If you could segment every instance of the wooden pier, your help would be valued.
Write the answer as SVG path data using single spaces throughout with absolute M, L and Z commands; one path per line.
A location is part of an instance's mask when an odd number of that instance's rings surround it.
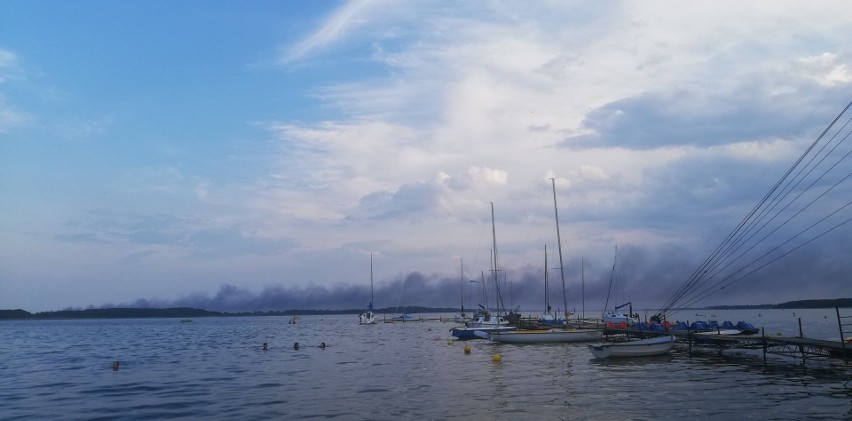
M 839 309 L 836 309 L 840 340 L 828 340 L 808 338 L 802 334 L 801 319 L 799 319 L 799 336 L 767 336 L 762 329 L 760 334 L 744 335 L 740 334 L 736 335 L 723 334 L 710 331 L 679 330 L 661 331 L 651 330 L 617 329 L 608 328 L 603 331 L 607 335 L 623 335 L 641 337 L 668 335 L 675 335 L 680 343 L 685 343 L 690 354 L 697 348 L 705 349 L 709 348 L 721 351 L 727 349 L 743 349 L 762 350 L 764 363 L 768 354 L 773 354 L 797 358 L 801 358 L 803 365 L 808 357 L 842 358 L 847 365 L 852 359 L 852 338 L 849 337 L 852 332 L 852 316 L 841 316 Z

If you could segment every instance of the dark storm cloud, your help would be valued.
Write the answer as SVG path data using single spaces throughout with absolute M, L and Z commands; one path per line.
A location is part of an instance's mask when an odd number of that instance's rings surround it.
M 567 147 L 621 147 L 639 150 L 688 145 L 703 148 L 740 142 L 792 137 L 811 127 L 802 127 L 808 124 L 820 125 L 828 122 L 808 120 L 808 116 L 815 109 L 837 96 L 817 87 L 786 94 L 768 94 L 772 87 L 760 86 L 756 87 L 745 87 L 735 95 L 701 96 L 691 92 L 648 93 L 612 102 L 589 112 L 581 125 L 592 133 L 569 138 L 562 144 Z M 808 97 L 798 92 L 809 92 Z
M 663 305 L 697 268 L 704 257 L 677 246 L 652 247 L 632 244 L 619 245 L 615 273 L 612 258 L 585 258 L 582 272 L 579 258 L 565 258 L 566 299 L 569 310 L 577 312 L 585 311 L 592 316 L 606 305 L 610 308 L 631 301 L 635 309 L 652 313 Z M 844 275 L 852 271 L 852 262 L 844 258 L 846 251 L 852 248 L 852 237 L 847 229 L 826 237 L 809 248 L 803 248 L 752 274 L 729 279 L 725 288 L 718 286 L 709 289 L 712 293 L 691 307 L 721 304 L 758 304 L 752 297 L 773 297 L 758 303 L 774 303 L 803 299 L 852 297 L 852 285 Z M 226 283 L 214 296 L 198 293 L 170 301 L 141 299 L 121 306 L 148 307 L 190 307 L 225 312 L 304 310 L 363 310 L 370 301 L 369 285 L 350 285 L 298 287 L 270 286 L 256 293 Z M 486 303 L 480 276 L 451 277 L 413 272 L 377 283 L 374 293 L 376 307 L 386 314 L 405 312 L 411 306 L 458 308 L 462 300 L 467 311 Z M 519 307 L 527 314 L 536 314 L 544 308 L 544 272 L 537 263 L 517 268 L 506 268 L 498 281 L 505 307 Z M 559 270 L 551 269 L 549 295 L 553 310 L 564 308 Z M 495 306 L 495 282 L 486 271 L 485 282 L 490 308 Z

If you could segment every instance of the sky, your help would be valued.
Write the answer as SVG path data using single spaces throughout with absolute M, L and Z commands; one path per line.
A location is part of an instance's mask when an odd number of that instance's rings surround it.
M 406 306 L 473 307 L 493 299 L 492 252 L 496 245 L 498 283 L 506 305 L 537 312 L 545 301 L 544 274 L 553 306 L 593 312 L 629 301 L 639 308 L 660 308 L 681 288 L 852 100 L 852 3 L 781 1 L 531 1 L 124 1 L 7 0 L 0 3 L 0 308 L 39 311 L 110 306 L 187 306 L 226 311 L 365 308 L 371 299 L 371 258 L 374 306 L 402 311 Z M 756 304 L 852 296 L 849 225 L 795 235 L 828 215 L 843 222 L 852 212 L 839 204 L 849 197 L 848 163 L 839 160 L 836 189 L 826 189 L 808 210 L 742 251 L 744 261 L 769 249 L 785 255 L 757 270 L 743 270 L 694 305 Z M 561 236 L 557 242 L 554 185 Z

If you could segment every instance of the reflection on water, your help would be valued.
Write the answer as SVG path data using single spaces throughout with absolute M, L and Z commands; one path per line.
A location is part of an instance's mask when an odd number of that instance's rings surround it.
M 481 341 L 450 342 L 449 323 L 431 322 L 358 326 L 356 316 L 302 317 L 296 325 L 284 317 L 210 318 L 181 324 L 177 319 L 135 320 L 20 321 L 0 323 L 0 392 L 3 419 L 177 418 L 207 418 L 466 419 L 843 419 L 852 416 L 849 368 L 838 360 L 815 360 L 803 366 L 793 358 L 773 357 L 765 367 L 759 351 L 696 352 L 691 356 L 679 347 L 670 355 L 623 360 L 593 360 L 585 344 L 527 345 L 494 344 Z M 763 310 L 759 322 L 774 329 L 789 329 L 789 315 Z M 831 336 L 818 319 L 816 325 L 806 327 Z M 503 360 L 495 364 L 490 357 L 499 353 Z M 112 362 L 120 360 L 120 369 L 112 371 Z M 464 344 L 472 346 L 469 354 L 464 353 Z

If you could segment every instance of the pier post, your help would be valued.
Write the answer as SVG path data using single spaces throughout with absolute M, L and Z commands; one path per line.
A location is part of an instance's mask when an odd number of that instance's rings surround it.
M 845 346 L 846 342 L 844 336 L 843 325 L 839 311 L 839 307 L 835 307 L 838 323 L 840 334 L 841 348 L 843 352 L 844 363 L 848 363 L 847 351 Z
M 692 355 L 692 335 L 690 331 L 690 325 L 688 320 L 686 321 L 687 329 L 687 337 L 688 349 L 688 353 L 691 358 Z
M 803 345 L 799 345 L 799 349 L 802 357 L 802 365 L 805 365 L 806 361 L 806 358 Z M 804 338 L 803 334 L 801 318 L 798 318 L 799 338 Z

